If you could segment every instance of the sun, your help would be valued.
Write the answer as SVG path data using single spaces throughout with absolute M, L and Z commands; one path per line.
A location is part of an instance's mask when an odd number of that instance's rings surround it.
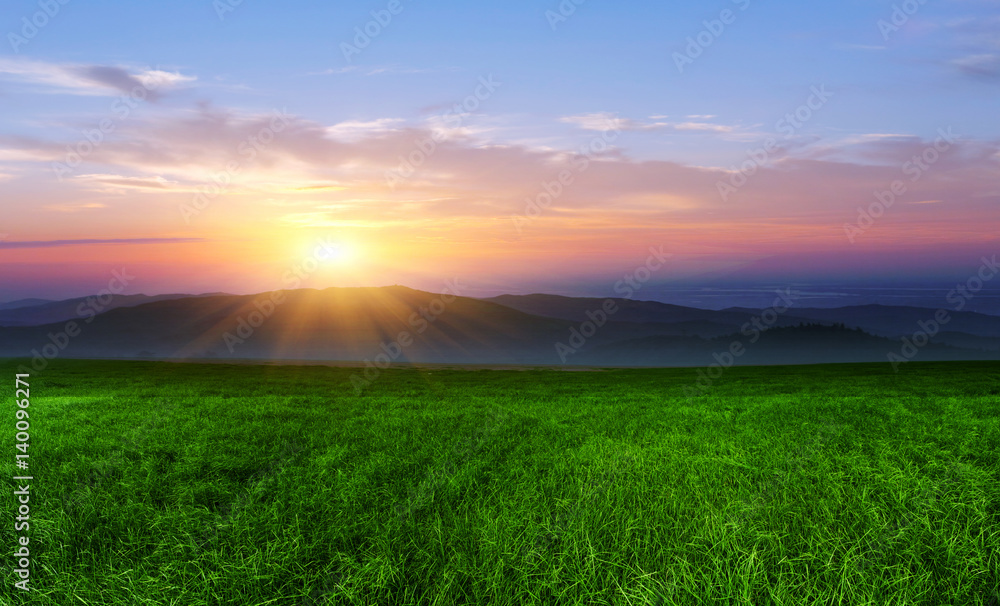
M 362 258 L 362 250 L 360 246 L 355 240 L 333 235 L 319 235 L 310 237 L 296 237 L 290 240 L 289 257 L 307 265 L 313 268 L 313 271 L 324 268 L 330 269 L 351 267 L 360 262 Z
M 357 242 L 343 239 L 327 239 L 322 242 L 320 247 L 317 252 L 317 257 L 323 265 L 332 269 L 334 268 L 347 269 L 356 267 L 363 259 L 363 251 L 361 246 Z
M 340 241 L 326 241 L 321 247 L 320 254 L 326 257 L 324 260 L 326 263 L 343 264 L 356 260 L 358 256 L 356 247 L 348 243 Z

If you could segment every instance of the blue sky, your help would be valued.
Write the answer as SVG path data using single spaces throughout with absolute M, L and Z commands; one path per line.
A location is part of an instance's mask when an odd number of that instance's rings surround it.
M 649 2 L 615 3 L 587 0 L 552 28 L 546 11 L 559 12 L 559 2 L 512 1 L 485 6 L 454 1 L 401 1 L 402 9 L 367 48 L 347 62 L 340 48 L 388 2 L 357 2 L 329 7 L 317 2 L 264 3 L 246 0 L 219 18 L 210 0 L 184 0 L 162 5 L 119 2 L 68 3 L 36 37 L 19 48 L 21 55 L 53 62 L 159 67 L 198 77 L 199 93 L 218 105 L 263 110 L 284 106 L 323 122 L 369 121 L 390 117 L 418 123 L 434 107 L 453 103 L 471 92 L 479 76 L 493 74 L 503 91 L 482 108 L 512 140 L 572 137 L 572 128 L 557 123 L 562 116 L 607 112 L 642 122 L 659 115 L 674 123 L 693 115 L 712 115 L 711 123 L 756 132 L 773 132 L 776 121 L 805 101 L 812 85 L 826 85 L 838 97 L 802 133 L 828 137 L 873 133 L 895 133 L 928 136 L 946 122 L 960 132 L 985 138 L 1000 136 L 995 103 L 1000 64 L 992 63 L 993 75 L 973 76 L 959 68 L 961 60 L 998 51 L 975 36 L 976 23 L 996 29 L 1000 3 L 967 1 L 928 2 L 886 41 L 877 23 L 891 21 L 894 3 L 863 0 L 829 3 L 739 1 L 706 3 Z M 633 137 L 629 148 L 639 157 L 688 158 L 693 147 L 699 157 L 736 160 L 742 144 L 707 146 L 682 135 L 667 137 Z M 673 57 L 727 8 L 737 17 L 699 57 L 680 74 Z M 26 109 L 55 116 L 69 114 L 64 98 L 25 97 Z M 34 2 L 12 2 L 3 22 L 3 31 L 17 32 L 19 19 L 38 10 Z M 5 112 L 7 129 L 23 128 L 24 116 Z M 86 112 L 86 106 L 74 100 L 73 112 Z M 352 68 L 356 71 L 309 76 Z M 90 109 L 103 110 L 98 99 Z

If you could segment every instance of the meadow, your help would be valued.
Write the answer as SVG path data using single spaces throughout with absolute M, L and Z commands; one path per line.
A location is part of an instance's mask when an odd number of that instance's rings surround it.
M 0 603 L 65 606 L 340 605 L 760 605 L 997 606 L 1000 586 L 1000 363 L 908 363 L 895 374 L 888 364 L 731 368 L 702 396 L 687 398 L 683 390 L 697 379 L 694 369 L 605 369 L 592 372 L 391 367 L 359 395 L 350 384 L 356 368 L 123 361 L 56 360 L 30 377 L 31 593 L 12 588 L 16 475 L 14 376 L 19 361 L 0 361 L 4 479 L 0 548 L 7 554 Z

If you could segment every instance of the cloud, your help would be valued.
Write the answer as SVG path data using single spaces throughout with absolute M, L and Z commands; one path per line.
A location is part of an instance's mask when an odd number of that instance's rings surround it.
M 954 19 L 945 24 L 945 31 L 950 37 L 948 44 L 952 49 L 952 54 L 957 56 L 946 63 L 962 75 L 978 79 L 996 80 L 1000 78 L 1000 16 L 994 14 Z
M 353 65 L 337 68 L 326 68 L 328 69 L 312 72 L 307 72 L 302 76 L 340 75 L 341 74 L 355 72 L 361 69 L 361 66 Z
M 100 203 L 68 203 L 66 204 L 56 204 L 43 206 L 44 209 L 60 212 L 76 212 L 86 210 L 100 209 L 107 208 L 107 205 Z
M 41 161 L 43 162 L 55 160 L 65 153 L 65 149 L 59 150 L 59 144 L 40 140 L 30 137 L 0 134 L 0 161 L 25 162 Z
M 205 242 L 209 240 L 202 238 L 138 238 L 134 239 L 83 239 L 61 240 L 29 241 L 0 241 L 0 249 L 35 248 L 45 248 L 88 245 L 127 245 L 191 243 Z
M 20 58 L 0 58 L 0 74 L 15 80 L 45 87 L 45 92 L 53 92 L 82 95 L 114 95 L 131 94 L 136 88 L 145 89 L 146 97 L 154 101 L 160 99 L 163 90 L 175 88 L 186 83 L 196 81 L 195 77 L 157 69 L 127 69 L 123 67 L 91 64 L 60 64 Z
M 338 75 L 353 73 L 366 76 L 389 74 L 419 74 L 461 71 L 461 68 L 455 67 L 431 68 L 411 68 L 398 65 L 386 65 L 366 66 L 352 65 L 336 68 L 329 68 L 318 71 L 304 73 L 303 76 L 315 76 Z
M 352 140 L 375 133 L 382 133 L 398 130 L 394 127 L 404 121 L 403 119 L 393 118 L 383 118 L 375 120 L 363 121 L 354 120 L 342 122 L 326 128 L 327 133 L 337 139 Z
M 800 157 L 812 160 L 887 167 L 899 171 L 905 162 L 912 162 L 915 157 L 922 156 L 934 140 L 925 140 L 915 135 L 880 133 L 872 133 L 845 137 L 835 140 L 816 143 L 802 150 Z M 953 146 L 963 151 L 959 155 L 950 150 L 941 154 L 934 166 L 939 173 L 943 166 L 958 168 L 963 161 L 985 165 L 988 161 L 988 155 L 997 147 L 990 143 L 977 143 L 972 140 Z M 953 133 L 956 137 L 960 137 L 961 133 Z
M 212 184 L 211 177 L 235 162 L 240 168 L 226 194 L 245 193 L 245 203 L 271 219 L 303 226 L 329 225 L 379 227 L 433 237 L 459 229 L 485 239 L 511 240 L 511 216 L 525 213 L 526 200 L 536 198 L 567 169 L 573 180 L 538 218 L 538 233 L 557 239 L 580 233 L 609 236 L 659 226 L 693 244 L 697 237 L 767 244 L 768 238 L 829 239 L 843 244 L 843 223 L 856 220 L 858 207 L 874 202 L 872 192 L 887 190 L 895 180 L 904 180 L 909 191 L 878 225 L 884 234 L 921 228 L 925 238 L 942 238 L 996 224 L 995 199 L 980 194 L 1000 190 L 1000 143 L 960 140 L 913 184 L 901 165 L 926 149 L 933 141 L 891 133 L 871 133 L 776 152 L 727 202 L 719 196 L 718 184 L 732 178 L 726 170 L 661 160 L 637 161 L 614 149 L 583 156 L 579 150 L 556 147 L 546 149 L 520 144 L 492 144 L 474 136 L 437 139 L 433 151 L 394 188 L 389 187 L 386 175 L 417 150 L 415 142 L 431 140 L 435 130 L 398 125 L 390 119 L 342 122 L 332 126 L 289 114 L 287 124 L 249 157 L 245 143 L 271 124 L 272 114 L 250 114 L 204 105 L 192 110 L 138 117 L 128 122 L 86 160 L 110 169 L 94 170 L 71 181 L 81 186 L 176 194 L 177 205 L 190 202 L 189 192 Z M 5 138 L 2 143 L 26 154 L 64 153 L 66 142 L 21 139 Z M 694 121 L 669 123 L 675 131 L 713 133 L 718 125 Z M 567 121 L 594 129 L 611 117 L 598 113 Z M 913 201 L 946 200 L 947 204 L 911 205 Z M 281 205 L 266 202 L 277 197 L 284 199 Z
M 882 139 L 889 139 L 910 138 L 914 136 L 912 135 L 897 133 L 867 133 L 858 136 L 859 140 Z
M 75 177 L 77 181 L 84 182 L 89 185 L 108 186 L 99 188 L 102 191 L 115 191 L 119 189 L 147 190 L 177 190 L 179 184 L 159 176 L 151 177 L 134 177 L 109 174 L 86 174 Z
M 292 188 L 292 191 L 303 192 L 328 191 L 340 191 L 347 188 L 337 184 L 317 184 L 315 185 L 310 185 Z
M 560 122 L 572 124 L 582 129 L 596 131 L 623 130 L 642 130 L 640 123 L 627 119 L 618 118 L 615 114 L 604 112 L 594 113 L 563 117 L 559 118 Z
M 952 60 L 951 64 L 961 72 L 970 76 L 988 79 L 1000 79 L 1000 54 L 984 53 L 982 54 L 976 54 Z
M 889 47 L 882 45 L 874 45 L 850 43 L 837 43 L 833 47 L 838 50 L 850 50 L 873 51 L 885 51 Z
M 667 131 L 676 132 L 695 131 L 721 133 L 731 133 L 735 131 L 735 127 L 702 122 L 687 121 L 683 122 L 642 122 L 630 119 L 620 118 L 613 114 L 604 112 L 562 117 L 558 121 L 575 125 L 584 130 L 603 131 L 611 130 L 632 131 Z M 715 116 L 688 116 L 688 119 L 706 119 Z
M 678 131 L 700 131 L 724 133 L 729 133 L 734 131 L 735 127 L 699 122 L 685 122 L 681 123 L 665 124 L 662 127 Z

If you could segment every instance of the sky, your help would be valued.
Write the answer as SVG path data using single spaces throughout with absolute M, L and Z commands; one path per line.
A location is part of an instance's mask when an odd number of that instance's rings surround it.
M 487 4 L 440 0 L 381 0 L 345 3 L 184 0 L 154 5 L 123 1 L 7 0 L 0 24 L 0 299 L 63 298 L 97 293 L 125 270 L 128 293 L 251 293 L 295 287 L 404 285 L 439 292 L 457 279 L 469 296 L 538 292 L 603 297 L 645 265 L 653 251 L 667 259 L 648 275 L 646 294 L 687 286 L 825 284 L 881 289 L 963 281 L 1000 250 L 1000 3 L 996 0 L 845 0 L 836 3 L 742 0 L 613 3 L 602 0 L 512 0 Z

